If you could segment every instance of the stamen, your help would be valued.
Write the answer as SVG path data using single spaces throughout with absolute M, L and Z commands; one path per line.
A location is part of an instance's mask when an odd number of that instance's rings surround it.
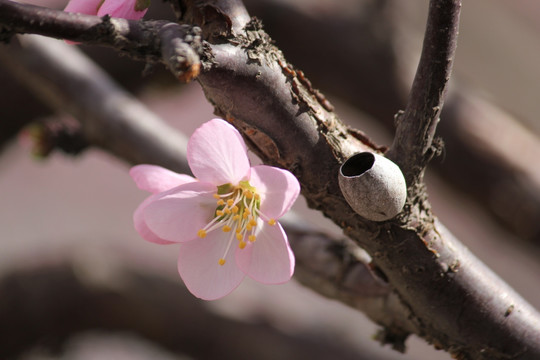
M 222 258 L 220 258 L 219 263 L 221 265 L 223 265 L 225 263 L 225 259 L 230 249 L 233 239 L 233 234 L 231 234 L 226 248 L 224 254 Z
M 248 240 L 251 244 L 256 241 L 256 235 L 259 217 L 270 225 L 276 224 L 276 220 L 268 217 L 260 212 L 261 196 L 257 193 L 255 188 L 250 185 L 248 181 L 241 181 L 238 185 L 226 184 L 218 186 L 218 192 L 212 196 L 216 199 L 216 207 L 214 217 L 209 223 L 197 232 L 197 237 L 204 238 L 209 233 L 219 228 L 226 233 L 231 233 L 223 255 L 218 261 L 218 265 L 224 265 L 229 251 L 234 240 L 238 240 L 238 248 L 243 249 L 247 246 Z

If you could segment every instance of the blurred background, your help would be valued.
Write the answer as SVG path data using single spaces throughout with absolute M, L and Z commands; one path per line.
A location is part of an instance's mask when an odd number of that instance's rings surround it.
M 281 286 L 266 286 L 247 280 L 229 296 L 214 302 L 199 302 L 184 289 L 176 271 L 177 247 L 145 243 L 133 229 L 131 214 L 147 194 L 137 189 L 128 174 L 129 165 L 98 149 L 91 148 L 74 157 L 56 151 L 41 160 L 34 157 L 19 131 L 32 122 L 65 118 L 67 114 L 48 108 L 21 84 L 8 65 L 0 66 L 0 230 L 0 358 L 43 359 L 300 359 L 451 359 L 449 355 L 411 335 L 404 355 L 382 346 L 372 339 L 378 328 L 361 313 L 312 292 L 293 281 Z M 443 155 L 434 161 L 426 178 L 434 212 L 459 239 L 534 306 L 540 309 L 540 122 L 537 117 L 540 112 L 540 22 L 540 3 L 533 0 L 464 0 L 452 85 L 438 131 L 446 145 Z M 429 1 L 327 0 L 250 0 L 245 2 L 250 14 L 259 17 L 288 60 L 298 67 L 330 99 L 343 121 L 365 132 L 379 145 L 391 145 L 393 115 L 404 106 L 420 52 Z M 121 57 L 111 49 L 80 47 L 155 113 L 186 136 L 214 115 L 198 84 L 180 85 L 163 68 L 143 77 L 144 64 Z M 294 209 L 309 223 L 337 235 L 340 230 L 299 200 Z M 155 0 L 145 18 L 173 18 L 168 5 Z M 62 9 L 66 1 L 34 0 L 35 4 Z M 0 46 L 0 60 L 9 55 L 13 44 Z

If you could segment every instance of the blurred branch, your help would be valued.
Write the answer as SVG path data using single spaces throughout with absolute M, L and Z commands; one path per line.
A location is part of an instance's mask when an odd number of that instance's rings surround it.
M 96 254 L 102 257 L 94 260 L 89 268 L 68 258 L 55 265 L 42 265 L 21 271 L 15 271 L 0 278 L 0 335 L 2 339 L 0 354 L 1 359 L 17 358 L 33 347 L 47 348 L 61 353 L 62 346 L 73 336 L 88 330 L 127 331 L 146 338 L 173 352 L 199 359 L 254 359 L 269 360 L 278 358 L 299 359 L 328 359 L 334 357 L 341 359 L 377 359 L 377 355 L 368 353 L 360 354 L 342 344 L 328 341 L 315 333 L 307 334 L 284 334 L 265 321 L 263 315 L 256 321 L 244 322 L 223 316 L 214 312 L 192 296 L 175 281 L 136 270 L 118 258 L 114 258 L 114 264 L 104 263 L 103 258 L 111 259 L 111 254 Z M 98 272 L 94 266 L 97 261 L 101 266 Z
M 132 164 L 147 162 L 157 163 L 180 172 L 190 173 L 184 159 L 187 140 L 172 129 L 136 99 L 117 86 L 103 71 L 84 56 L 77 48 L 56 40 L 33 35 L 20 36 L 20 45 L 12 44 L 9 51 L 0 51 L 0 61 L 14 73 L 20 81 L 27 85 L 45 104 L 61 112 L 66 111 L 80 121 L 85 138 L 91 144 L 102 148 Z

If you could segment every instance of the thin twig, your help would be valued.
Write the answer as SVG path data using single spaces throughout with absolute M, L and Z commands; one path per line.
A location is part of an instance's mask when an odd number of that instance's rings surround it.
M 69 13 L 37 6 L 16 3 L 8 0 L 0 0 L 0 23 L 8 34 L 19 33 L 31 33 L 89 44 L 113 47 L 135 59 L 164 64 L 181 80 L 189 81 L 197 76 L 200 70 L 200 63 L 198 54 L 201 50 L 200 29 L 186 25 L 181 25 L 162 20 L 156 21 L 137 21 L 118 18 L 112 18 L 108 16 L 100 17 L 76 13 Z
M 418 183 L 428 162 L 437 150 L 433 148 L 433 140 L 436 128 L 444 102 L 448 82 L 450 78 L 457 41 L 461 0 L 430 0 L 428 18 L 423 47 L 418 67 L 405 111 L 396 116 L 397 126 L 393 144 L 386 155 L 399 165 L 404 174 L 410 189 Z

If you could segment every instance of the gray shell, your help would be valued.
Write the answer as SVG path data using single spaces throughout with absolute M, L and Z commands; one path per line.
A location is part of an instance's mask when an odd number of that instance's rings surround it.
M 342 192 L 346 200 L 353 210 L 364 218 L 374 221 L 383 221 L 392 218 L 402 211 L 406 199 L 407 193 L 406 183 L 400 168 L 394 163 L 383 156 L 369 152 L 363 152 L 354 155 L 344 162 L 340 168 L 339 175 L 339 184 Z

